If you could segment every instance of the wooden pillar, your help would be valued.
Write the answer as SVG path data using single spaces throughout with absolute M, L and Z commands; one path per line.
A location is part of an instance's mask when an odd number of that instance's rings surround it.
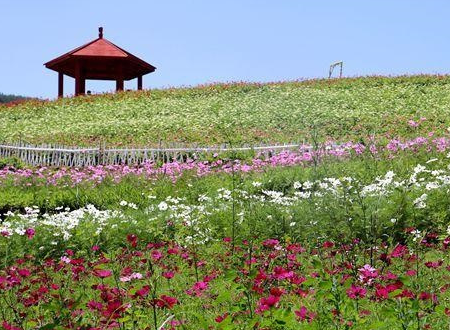
M 123 91 L 124 87 L 124 82 L 123 78 L 120 78 L 116 80 L 116 91 Z
M 75 65 L 75 96 L 76 96 L 80 95 L 81 85 L 80 87 L 81 81 L 81 69 L 78 61 Z
M 124 89 L 124 80 L 123 65 L 122 61 L 119 60 L 117 63 L 116 82 L 116 92 L 125 90 Z
M 86 80 L 82 74 L 80 80 L 80 95 L 85 95 L 85 82 Z
M 141 74 L 139 77 L 138 75 L 137 82 L 137 88 L 138 90 L 142 90 L 142 85 L 143 79 L 141 78 L 143 78 Z
M 85 94 L 85 78 L 84 78 L 80 62 L 77 62 L 75 66 L 75 94 L 76 96 Z
M 58 75 L 58 98 L 62 98 L 64 95 L 64 90 L 63 86 L 64 82 L 64 76 L 62 72 L 59 72 Z

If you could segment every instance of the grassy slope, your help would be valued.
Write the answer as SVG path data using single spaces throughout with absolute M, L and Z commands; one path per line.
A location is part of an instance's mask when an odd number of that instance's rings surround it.
M 328 137 L 339 139 L 353 138 L 370 134 L 408 135 L 414 131 L 405 124 L 410 119 L 427 118 L 415 132 L 444 129 L 450 125 L 450 76 L 412 76 L 391 78 L 383 77 L 353 78 L 338 80 L 323 80 L 269 84 L 237 84 L 217 85 L 180 89 L 156 90 L 141 92 L 126 92 L 114 95 L 65 99 L 52 102 L 31 102 L 11 108 L 0 107 L 0 140 L 15 141 L 20 139 L 38 143 L 55 143 L 92 145 L 101 141 L 117 145 L 155 145 L 160 140 L 210 144 L 231 139 L 235 142 L 282 141 L 309 139 L 317 133 L 321 139 Z

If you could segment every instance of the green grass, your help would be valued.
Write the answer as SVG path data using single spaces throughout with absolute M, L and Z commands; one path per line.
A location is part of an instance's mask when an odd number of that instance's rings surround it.
M 0 107 L 0 140 L 11 141 L 23 140 L 33 143 L 59 143 L 71 145 L 93 145 L 104 142 L 110 145 L 157 145 L 159 141 L 210 144 L 232 141 L 236 143 L 250 143 L 260 141 L 281 142 L 316 138 L 353 139 L 372 134 L 386 134 L 390 136 L 407 135 L 445 129 L 450 125 L 450 76 L 405 76 L 401 77 L 372 77 L 265 84 L 247 84 L 243 83 L 211 85 L 189 88 L 127 92 L 97 96 L 70 98 L 47 102 L 29 102 L 13 107 Z M 417 120 L 422 117 L 427 118 L 418 128 L 412 129 L 406 124 L 409 119 Z

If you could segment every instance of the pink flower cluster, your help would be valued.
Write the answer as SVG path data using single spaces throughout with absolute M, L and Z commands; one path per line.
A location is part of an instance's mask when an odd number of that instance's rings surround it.
M 429 133 L 428 137 L 418 137 L 403 141 L 399 139 L 393 139 L 384 144 L 377 144 L 373 141 L 368 145 L 360 143 L 349 142 L 340 144 L 333 142 L 327 142 L 317 150 L 313 150 L 311 146 L 303 145 L 296 150 L 288 151 L 259 153 L 255 158 L 247 162 L 238 160 L 230 161 L 219 159 L 212 161 L 205 161 L 189 159 L 185 162 L 168 162 L 158 167 L 155 163 L 149 162 L 134 166 L 122 165 L 107 165 L 89 166 L 85 168 L 51 168 L 45 167 L 21 169 L 7 168 L 0 170 L 0 182 L 11 179 L 18 185 L 66 185 L 71 186 L 83 183 L 99 184 L 108 178 L 116 182 L 130 175 L 143 177 L 147 179 L 154 179 L 165 177 L 175 181 L 186 172 L 194 172 L 198 177 L 220 172 L 230 173 L 234 171 L 243 173 L 257 171 L 270 167 L 306 166 L 315 161 L 323 160 L 327 158 L 347 158 L 368 153 L 381 157 L 393 158 L 401 151 L 417 152 L 421 150 L 428 152 L 443 152 L 450 149 L 450 139 L 446 137 L 432 138 L 433 133 Z

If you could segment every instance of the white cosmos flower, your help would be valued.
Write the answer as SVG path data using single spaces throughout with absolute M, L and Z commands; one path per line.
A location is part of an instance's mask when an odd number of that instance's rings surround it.
M 158 209 L 161 211 L 166 211 L 168 208 L 168 204 L 165 202 L 163 201 L 158 204 Z

